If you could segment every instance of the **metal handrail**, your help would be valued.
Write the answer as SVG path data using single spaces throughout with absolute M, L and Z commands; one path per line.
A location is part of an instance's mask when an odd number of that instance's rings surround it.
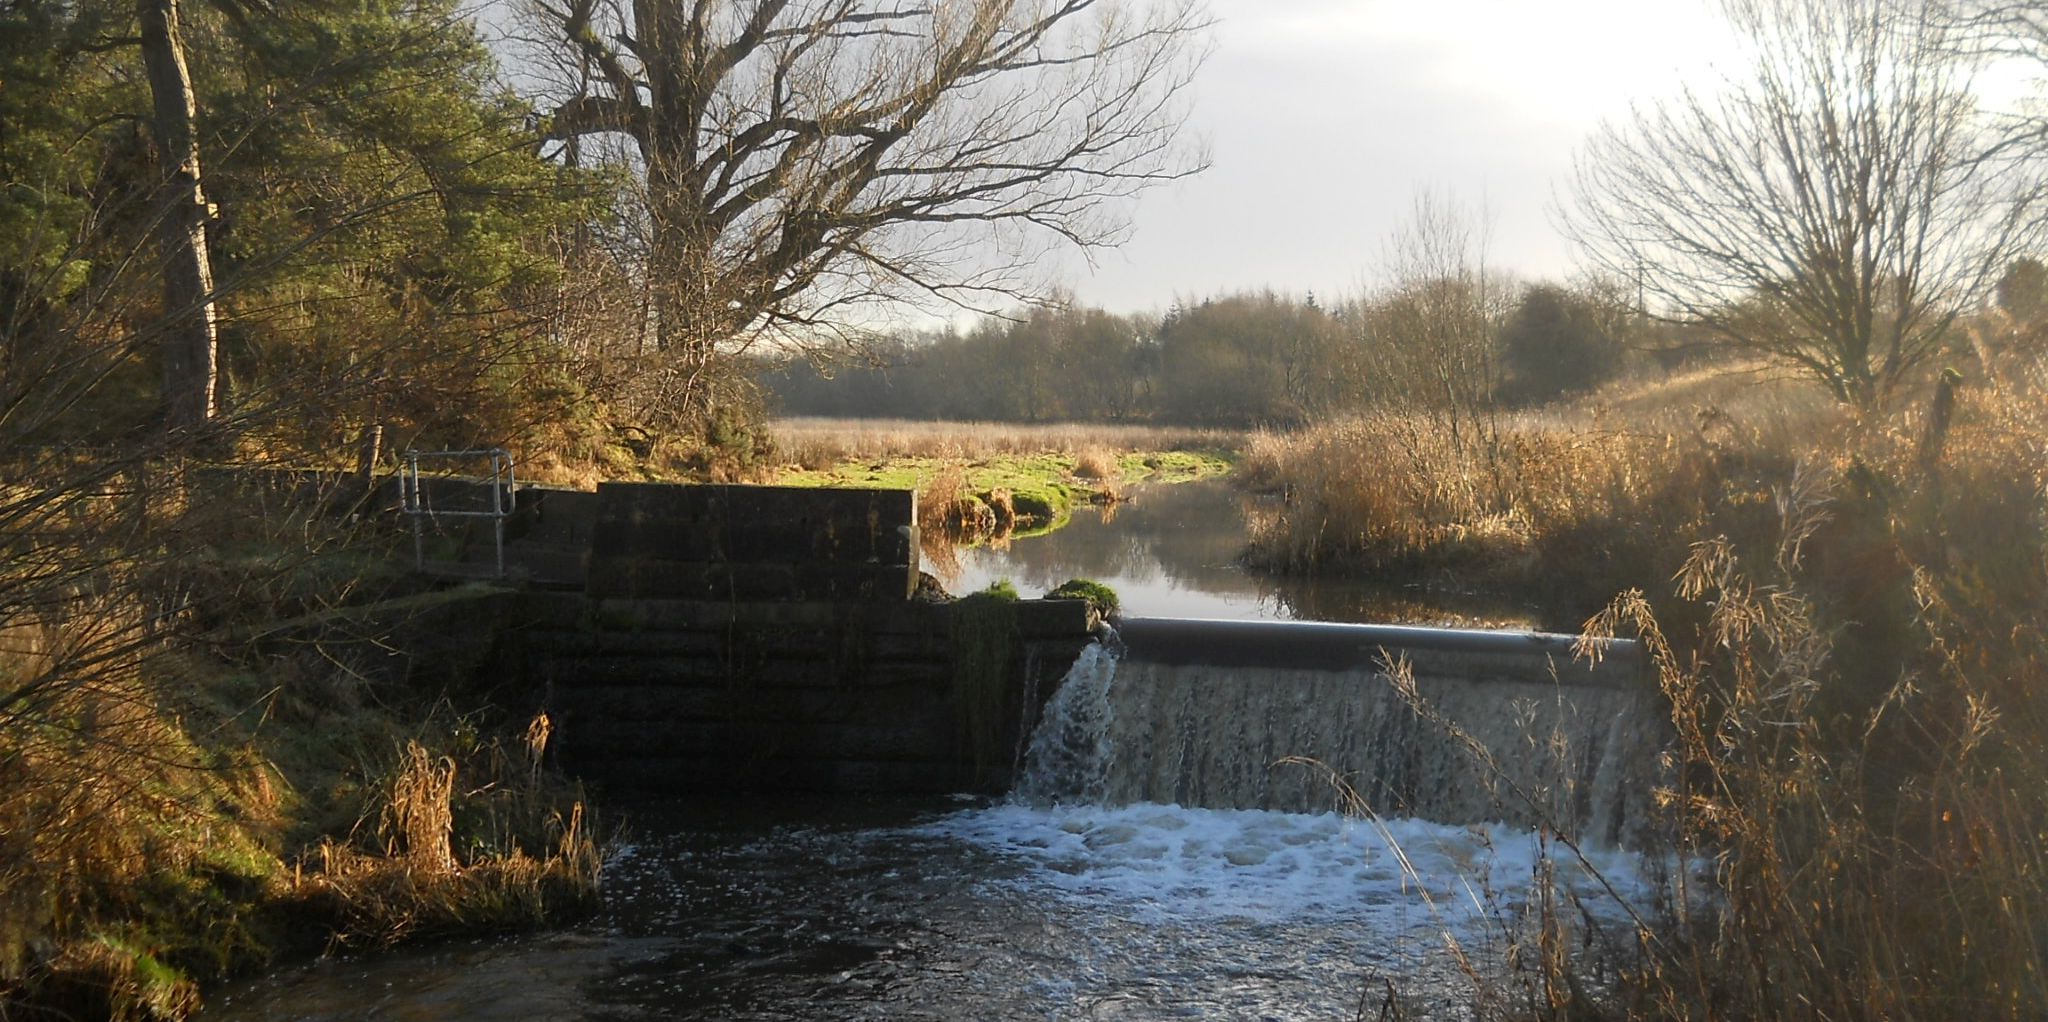
M 406 466 L 400 478 L 401 511 L 411 519 L 415 541 L 416 569 L 425 570 L 424 541 L 424 519 L 430 517 L 493 518 L 497 578 L 505 575 L 505 522 L 516 510 L 516 478 L 513 458 L 505 448 L 483 449 L 426 451 L 411 448 L 405 452 Z M 420 466 L 422 459 L 457 459 L 490 458 L 491 506 L 489 510 L 438 510 L 427 505 Z

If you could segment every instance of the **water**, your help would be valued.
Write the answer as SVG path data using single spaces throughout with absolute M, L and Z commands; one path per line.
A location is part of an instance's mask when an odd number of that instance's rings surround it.
M 1537 833 L 1509 825 L 1169 804 L 1133 777 L 1152 776 L 1162 719 L 1180 720 L 1158 695 L 1187 680 L 1165 665 L 1120 664 L 1096 648 L 1081 658 L 1034 738 L 1022 800 L 742 800 L 626 805 L 636 837 L 607 864 L 602 915 L 565 934 L 444 946 L 371 959 L 322 961 L 225 992 L 207 1019 L 577 1020 L 1377 1018 L 1391 989 L 1398 989 L 1402 1018 L 1470 1019 L 1476 988 L 1447 946 L 1456 945 L 1486 984 L 1512 991 L 1516 982 L 1497 954 L 1508 934 L 1525 932 L 1550 860 L 1559 885 L 1586 900 L 1589 915 L 1567 918 L 1621 936 L 1630 928 L 1608 887 L 1641 904 L 1653 883 L 1630 854 L 1593 849 L 1586 869 Z M 1237 774 L 1188 773 L 1207 798 L 1243 802 L 1245 778 L 1268 767 L 1255 739 L 1211 761 L 1237 760 Z M 1229 706 L 1209 719 L 1272 717 L 1299 700 L 1281 685 L 1266 706 Z
M 1136 487 L 1128 500 L 1111 508 L 1080 507 L 1069 524 L 1051 533 L 994 544 L 954 548 L 951 563 L 944 552 L 927 553 L 924 565 L 953 593 L 978 591 L 998 579 L 1010 579 L 1024 596 L 1037 597 L 1071 578 L 1085 577 L 1106 583 L 1120 594 L 1126 613 L 1143 616 L 1230 619 L 1285 619 L 1429 624 L 1445 626 L 1529 628 L 1538 617 L 1535 609 L 1455 590 L 1451 585 L 1425 587 L 1350 580 L 1273 579 L 1249 573 L 1239 561 L 1247 540 L 1246 514 L 1256 511 L 1259 498 L 1239 493 L 1226 478 Z
M 1460 825 L 1504 821 L 1525 827 L 1550 826 L 1573 838 L 1607 846 L 1644 844 L 1657 749 L 1664 735 L 1649 686 L 1571 684 L 1483 675 L 1482 655 L 1441 651 L 1411 659 L 1412 694 L 1429 708 L 1421 714 L 1377 668 L 1300 665 L 1242 666 L 1158 662 L 1135 650 L 1119 659 L 1096 647 L 1084 652 L 1048 705 L 1015 793 L 1024 801 L 1116 805 L 1149 802 L 1218 808 L 1313 812 L 1346 809 Z
M 1375 1017 L 1388 979 L 1399 985 L 1409 1018 L 1466 1019 L 1473 989 L 1443 950 L 1447 933 L 1478 953 L 1523 909 L 1537 845 L 1526 832 L 1393 821 L 1383 828 L 1338 816 L 1192 809 L 1142 804 L 1114 808 L 843 800 L 636 806 L 637 840 L 607 867 L 607 908 L 592 924 L 552 936 L 464 943 L 292 969 L 217 996 L 206 1020 L 338 1020 L 949 1019 L 1318 1019 Z
M 1651 742 L 1639 698 L 1611 688 L 1560 686 L 1475 661 L 1461 666 L 1490 680 L 1461 679 L 1457 657 L 1418 660 L 1416 688 L 1510 767 L 1510 777 L 1589 840 L 1586 864 L 1547 841 L 1456 745 L 1406 707 L 1375 672 L 1355 664 L 1122 662 L 1093 647 L 1076 665 L 1032 740 L 1028 768 L 1016 801 L 760 797 L 607 804 L 629 820 L 631 840 L 607 862 L 600 915 L 567 931 L 314 962 L 221 992 L 203 1017 L 216 1020 L 355 1020 L 1180 1019 L 1470 1018 L 1478 993 L 1467 966 L 1498 992 L 1518 989 L 1499 952 L 1509 934 L 1524 932 L 1548 873 L 1589 907 L 1569 918 L 1619 936 L 1631 931 L 1614 893 L 1640 905 L 1656 884 L 1632 855 L 1610 850 L 1625 834 Z M 927 564 L 956 593 L 1011 578 L 1028 597 L 1080 576 L 1111 584 L 1131 615 L 1395 622 L 1527 628 L 1528 610 L 1419 588 L 1265 582 L 1240 568 L 1246 498 L 1215 480 L 1145 489 L 1112 512 L 1083 509 L 1065 529 Z M 1380 815 L 1344 816 L 1335 774 Z M 1315 756 L 1326 768 L 1276 762 L 1286 756 Z M 1400 1011 L 1381 1015 L 1395 989 Z

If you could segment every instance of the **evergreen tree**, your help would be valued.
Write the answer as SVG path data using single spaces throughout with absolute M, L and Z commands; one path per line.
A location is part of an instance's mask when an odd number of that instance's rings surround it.
M 366 421 L 385 421 L 438 442 L 504 442 L 538 421 L 589 408 L 547 337 L 548 314 L 559 297 L 559 239 L 599 214 L 597 180 L 541 161 L 525 108 L 498 88 L 488 55 L 449 0 L 309 0 L 253 12 L 219 3 L 180 9 L 211 219 L 205 224 L 234 423 L 327 448 Z M 11 436 L 113 438 L 148 425 L 157 412 L 158 343 L 182 310 L 150 283 L 152 228 L 162 222 L 161 158 L 148 124 L 152 103 L 134 36 L 136 7 L 104 2 L 0 4 L 0 209 L 0 313 L 8 370 L 0 388 Z

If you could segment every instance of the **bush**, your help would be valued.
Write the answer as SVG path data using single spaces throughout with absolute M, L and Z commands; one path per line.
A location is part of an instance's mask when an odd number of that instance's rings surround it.
M 1259 535 L 1259 554 L 1278 567 L 1389 567 L 1543 596 L 1547 620 L 1561 625 L 1597 592 L 1622 593 L 1591 621 L 1589 635 L 1636 634 L 1648 645 L 1677 738 L 1657 801 L 1677 838 L 1671 860 L 1711 868 L 1703 883 L 1681 872 L 1666 904 L 1639 907 L 1647 925 L 1623 949 L 1549 941 L 1522 958 L 1527 996 L 1483 995 L 1493 1017 L 1712 1019 L 2041 1018 L 2048 1003 L 2048 781 L 2048 634 L 2048 402 L 2038 388 L 1964 388 L 1949 417 L 1915 411 L 1887 421 L 1823 414 L 1783 429 L 1706 410 L 1684 431 L 1526 423 L 1515 435 L 1506 510 L 1471 501 L 1476 469 L 1445 448 L 1399 447 L 1401 423 L 1375 419 L 1259 443 L 1249 459 L 1284 502 Z

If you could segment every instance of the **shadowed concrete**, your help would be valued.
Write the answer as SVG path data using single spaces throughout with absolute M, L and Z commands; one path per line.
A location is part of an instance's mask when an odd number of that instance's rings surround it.
M 1626 640 L 1609 643 L 1598 666 L 1574 658 L 1574 636 L 1532 632 L 1502 632 L 1397 626 L 1281 621 L 1233 621 L 1127 617 L 1117 627 L 1130 659 L 1162 664 L 1336 670 L 1383 667 L 1393 657 L 1406 657 L 1418 672 L 1450 673 L 1478 681 L 1490 677 L 1521 681 L 1550 681 L 1582 685 L 1631 686 L 1643 684 L 1644 659 L 1639 645 Z

